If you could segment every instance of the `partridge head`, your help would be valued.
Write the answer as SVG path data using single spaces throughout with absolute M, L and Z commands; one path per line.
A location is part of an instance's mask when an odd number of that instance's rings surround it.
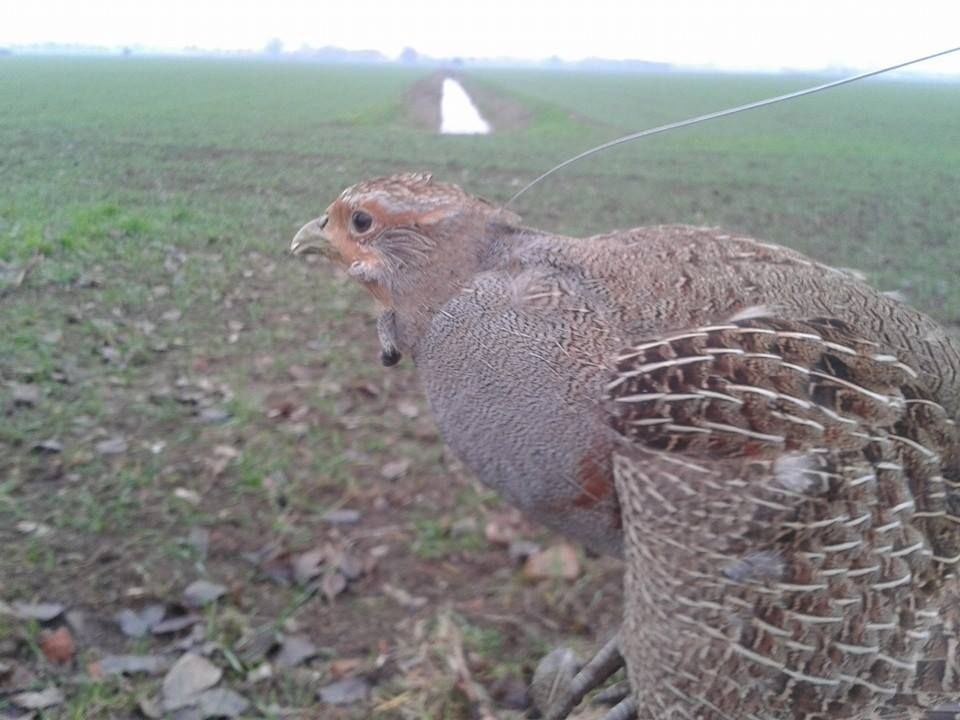
M 466 283 L 482 263 L 485 250 L 482 243 L 490 225 L 517 220 L 515 216 L 461 190 L 458 186 L 433 182 L 431 174 L 409 173 L 362 182 L 344 190 L 323 215 L 306 224 L 296 235 L 291 245 L 293 254 L 317 253 L 327 256 L 373 295 L 386 313 L 378 325 L 385 365 L 392 365 L 399 361 L 401 352 L 408 351 L 429 316 Z M 399 328 L 392 325 L 398 317 L 403 321 Z

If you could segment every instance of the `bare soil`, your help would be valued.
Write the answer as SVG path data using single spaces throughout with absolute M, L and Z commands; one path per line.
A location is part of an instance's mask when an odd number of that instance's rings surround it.
M 620 594 L 618 562 L 588 558 L 576 581 L 527 578 L 505 542 L 530 540 L 545 548 L 560 541 L 528 523 L 472 480 L 444 450 L 425 408 L 411 364 L 381 369 L 371 317 L 353 287 L 327 267 L 317 267 L 313 281 L 337 287 L 348 305 L 361 304 L 342 319 L 325 319 L 325 329 L 337 347 L 301 361 L 305 340 L 318 335 L 313 309 L 283 306 L 275 294 L 276 277 L 287 270 L 271 259 L 254 258 L 199 338 L 248 323 L 254 309 L 266 325 L 283 327 L 286 342 L 246 343 L 197 345 L 125 358 L 123 367 L 105 369 L 98 354 L 134 331 L 139 319 L 121 313 L 96 291 L 24 284 L 16 300 L 54 301 L 73 322 L 62 339 L 62 362 L 79 355 L 83 383 L 95 383 L 110 412 L 91 426 L 84 421 L 57 435 L 65 450 L 45 453 L 18 442 L 0 464 L 6 481 L 14 482 L 24 521 L 40 520 L 50 533 L 41 538 L 26 525 L 0 528 L 5 549 L 2 599 L 63 604 L 68 613 L 36 625 L 0 611 L 0 662 L 17 669 L 16 681 L 0 672 L 0 719 L 15 711 L 3 702 L 14 690 L 47 681 L 72 690 L 66 706 L 45 711 L 44 717 L 130 717 L 136 701 L 156 694 L 157 681 L 129 679 L 112 686 L 116 704 L 93 711 L 74 694 L 97 679 L 97 662 L 111 655 L 136 653 L 175 658 L 188 649 L 205 653 L 228 670 L 224 683 L 255 703 L 249 717 L 271 717 L 270 708 L 327 718 L 394 717 L 466 718 L 486 706 L 499 717 L 519 717 L 530 703 L 526 688 L 538 657 L 557 643 L 573 643 L 586 652 L 616 628 Z M 134 639 L 121 632 L 118 615 L 163 605 L 169 618 L 198 614 L 198 624 L 170 634 Z M 259 641 L 301 634 L 317 647 L 317 656 L 285 670 L 276 665 L 277 648 Z M 369 686 L 369 699 L 336 706 L 318 702 L 316 690 L 343 678 L 359 678 Z M 184 605 L 183 590 L 200 577 L 224 585 L 225 595 L 199 612 Z M 51 662 L 36 644 L 60 626 L 70 631 L 78 649 L 66 662 Z M 201 412 L 232 394 L 245 400 L 245 417 L 207 422 Z M 305 553 L 319 549 L 325 554 L 315 578 L 297 578 L 296 564 Z M 110 318 L 118 338 L 92 337 L 79 328 L 89 318 Z M 98 442 L 124 437 L 124 449 L 98 458 Z M 272 666 L 273 677 L 255 683 L 249 674 L 265 663 Z M 107 272 L 107 284 L 138 282 L 136 276 Z M 324 520 L 331 509 L 355 512 L 347 522 Z M 288 452 L 289 464 L 270 471 L 272 457 Z M 396 478 L 385 470 L 399 459 L 409 465 Z M 97 505 L 103 509 L 103 524 L 90 528 Z M 5 413 L 30 413 L 35 409 L 8 405 Z M 463 655 L 464 667 L 452 669 L 448 660 Z M 35 442 L 56 431 L 37 427 Z M 332 557 L 347 558 L 349 571 L 337 567 Z M 49 394 L 75 392 L 69 383 Z M 343 348 L 344 362 L 331 361 Z

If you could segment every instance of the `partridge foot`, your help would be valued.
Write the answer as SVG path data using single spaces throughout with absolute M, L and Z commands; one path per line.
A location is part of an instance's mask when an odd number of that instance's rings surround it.
M 535 703 L 543 714 L 544 720 L 564 720 L 589 692 L 597 688 L 625 664 L 619 650 L 619 636 L 615 635 L 593 657 L 585 666 L 577 670 L 578 663 L 575 654 L 568 647 L 555 650 L 543 658 L 535 671 L 531 691 Z M 623 699 L 609 711 L 603 720 L 628 720 L 636 715 L 632 698 Z M 623 697 L 621 690 L 618 698 L 611 698 L 614 702 Z

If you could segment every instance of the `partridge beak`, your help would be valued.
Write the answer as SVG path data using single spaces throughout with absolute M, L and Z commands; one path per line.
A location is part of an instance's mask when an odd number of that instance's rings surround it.
M 329 250 L 329 238 L 324 231 L 328 219 L 326 213 L 324 215 L 305 224 L 295 235 L 290 246 L 290 252 L 294 255 L 299 255 L 311 253 L 327 254 Z

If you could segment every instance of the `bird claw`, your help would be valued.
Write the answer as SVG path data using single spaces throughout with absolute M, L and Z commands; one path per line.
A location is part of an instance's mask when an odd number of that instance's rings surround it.
M 600 720 L 637 720 L 637 707 L 632 697 L 627 697 L 610 709 Z
M 383 366 L 390 367 L 395 365 L 402 359 L 402 354 L 395 348 L 381 350 L 380 358 Z
M 591 699 L 591 703 L 595 705 L 606 705 L 614 708 L 630 697 L 631 693 L 631 689 L 627 681 L 621 681 L 601 690 Z
M 569 649 L 555 650 L 543 659 L 535 671 L 532 692 L 535 702 L 543 714 L 544 720 L 564 720 L 589 692 L 597 688 L 623 666 L 624 662 L 619 649 L 618 634 L 605 644 L 587 664 L 574 673 L 573 669 L 576 665 L 576 658 Z M 602 720 L 627 720 L 636 716 L 636 708 L 631 699 L 627 698 L 610 710 Z
M 386 367 L 390 367 L 396 365 L 403 356 L 397 346 L 397 340 L 396 317 L 393 310 L 387 310 L 380 315 L 377 320 L 377 331 L 378 337 L 381 347 L 381 353 L 380 357 L 382 364 Z

